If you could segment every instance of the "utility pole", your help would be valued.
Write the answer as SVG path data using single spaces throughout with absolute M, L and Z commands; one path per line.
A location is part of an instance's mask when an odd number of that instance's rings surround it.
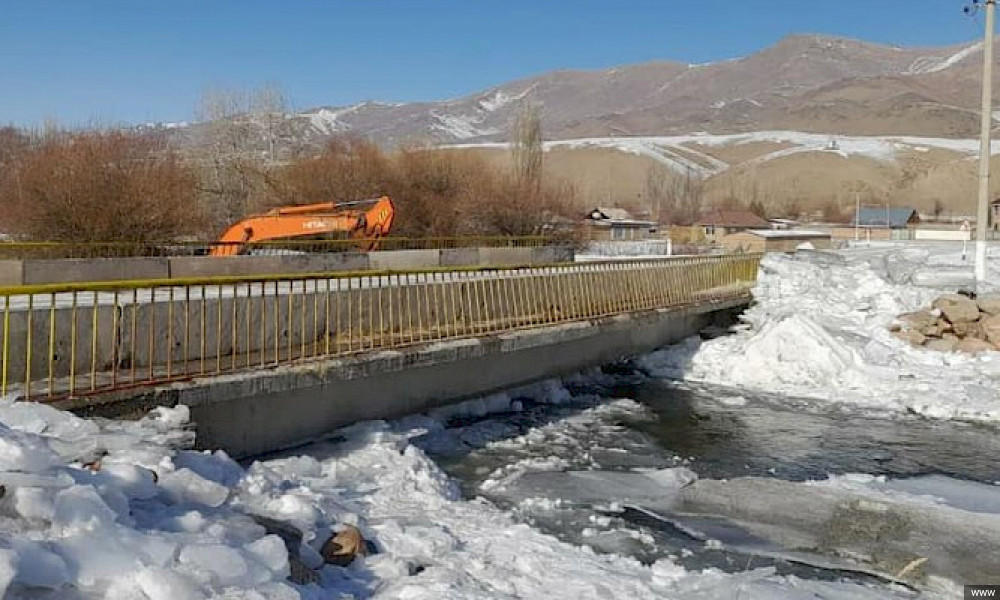
M 856 192 L 855 195 L 856 206 L 855 217 L 855 240 L 856 242 L 860 240 L 860 194 Z
M 979 175 L 979 191 L 978 198 L 974 271 L 977 288 L 985 284 L 986 274 L 987 247 L 986 240 L 989 214 L 990 173 L 992 114 L 992 86 L 993 52 L 995 25 L 996 0 L 984 0 L 986 16 L 985 35 L 983 50 L 984 59 L 982 89 L 981 138 Z M 979 0 L 973 0 L 973 6 L 964 8 L 966 13 L 972 13 L 981 7 Z
M 608 137 L 608 145 L 609 149 L 608 154 L 608 176 L 607 199 L 606 203 L 608 207 L 612 207 L 613 179 L 613 164 L 615 148 L 613 133 L 613 128 L 609 126 Z

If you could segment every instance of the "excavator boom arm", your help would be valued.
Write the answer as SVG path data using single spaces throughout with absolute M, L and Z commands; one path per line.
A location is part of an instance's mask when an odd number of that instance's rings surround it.
M 371 250 L 377 247 L 378 239 L 389 233 L 394 218 L 395 208 L 390 198 L 385 196 L 375 200 L 344 203 L 325 203 L 277 208 L 263 214 L 251 216 L 230 227 L 219 239 L 220 243 L 211 249 L 212 256 L 228 256 L 240 254 L 244 244 L 262 241 L 288 239 L 330 233 L 344 233 L 359 241 L 362 250 Z M 362 211 L 361 206 L 371 206 Z

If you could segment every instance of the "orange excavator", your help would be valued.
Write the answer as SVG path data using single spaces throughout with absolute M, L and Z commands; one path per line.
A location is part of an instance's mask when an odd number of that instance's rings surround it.
M 262 214 L 250 216 L 230 227 L 221 237 L 218 244 L 213 246 L 210 252 L 211 256 L 231 256 L 240 254 L 246 245 L 254 242 L 292 239 L 318 236 L 334 233 L 343 234 L 357 242 L 357 247 L 364 252 L 377 249 L 380 238 L 388 234 L 394 218 L 395 208 L 388 195 L 377 199 L 348 202 L 335 202 L 279 207 Z

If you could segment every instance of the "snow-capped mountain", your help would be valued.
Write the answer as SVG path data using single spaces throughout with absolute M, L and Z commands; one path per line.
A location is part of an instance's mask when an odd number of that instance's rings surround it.
M 390 146 L 410 142 L 467 143 L 504 141 L 524 100 L 541 105 L 545 137 L 555 139 L 625 135 L 674 135 L 702 131 L 718 134 L 779 129 L 857 135 L 908 135 L 959 137 L 973 136 L 978 128 L 977 104 L 981 45 L 973 43 L 945 48 L 902 48 L 821 35 L 795 35 L 750 56 L 705 65 L 658 61 L 600 70 L 561 70 L 503 84 L 456 99 L 430 102 L 392 103 L 368 101 L 349 106 L 323 106 L 285 116 L 284 139 L 311 146 L 337 134 L 357 134 Z

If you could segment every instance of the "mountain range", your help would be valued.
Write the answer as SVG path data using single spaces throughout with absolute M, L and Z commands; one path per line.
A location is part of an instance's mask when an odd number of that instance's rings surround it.
M 694 171 L 705 180 L 708 202 L 762 197 L 766 205 L 792 215 L 795 207 L 833 206 L 850 211 L 856 202 L 905 205 L 947 214 L 969 214 L 975 198 L 975 156 L 978 146 L 982 45 L 975 42 L 942 48 L 903 48 L 823 35 L 792 35 L 750 56 L 709 64 L 656 61 L 601 70 L 561 70 L 502 84 L 452 100 L 395 104 L 371 101 L 348 106 L 318 107 L 289 114 L 242 115 L 232 118 L 249 126 L 248 150 L 277 157 L 318 148 L 334 135 L 360 135 L 388 147 L 413 142 L 465 147 L 503 165 L 510 159 L 503 145 L 525 100 L 539 105 L 547 152 L 546 173 L 574 184 L 582 204 L 646 205 L 645 188 L 650 169 L 665 166 L 677 173 Z M 164 128 L 189 148 L 205 148 L 213 123 L 196 123 Z M 994 186 L 1000 194 L 1000 177 Z
M 902 48 L 822 35 L 794 35 L 750 56 L 709 64 L 656 61 L 601 70 L 561 70 L 503 84 L 453 100 L 395 104 L 370 101 L 350 106 L 312 108 L 291 116 L 298 134 L 312 143 L 348 131 L 390 146 L 416 140 L 442 144 L 504 141 L 524 99 L 541 106 L 545 139 L 568 139 L 581 137 L 675 135 L 702 131 L 717 134 L 780 130 L 859 135 L 915 135 L 935 137 L 973 137 L 978 131 L 978 103 L 980 95 L 981 44 L 974 43 L 942 48 Z

